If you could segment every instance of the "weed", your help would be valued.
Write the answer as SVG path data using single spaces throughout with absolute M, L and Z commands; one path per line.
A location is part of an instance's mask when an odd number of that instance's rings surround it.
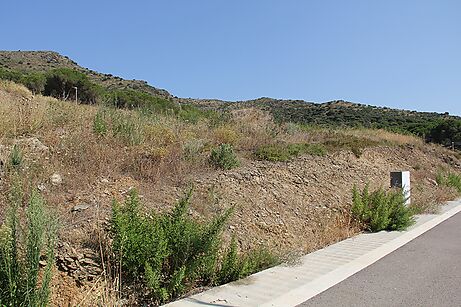
M 141 213 L 139 206 L 139 198 L 134 190 L 123 206 L 114 201 L 112 224 L 114 238 L 113 243 L 113 249 L 117 254 L 122 267 L 132 279 L 137 280 L 141 279 L 150 290 L 150 294 L 156 302 L 163 302 L 178 296 L 194 286 L 206 285 L 231 281 L 245 276 L 275 263 L 275 258 L 269 253 L 255 252 L 241 258 L 237 257 L 237 247 L 234 239 L 223 261 L 219 264 L 219 251 L 222 245 L 221 234 L 232 212 L 232 208 L 208 222 L 201 223 L 192 219 L 187 212 L 192 191 L 191 190 L 179 201 L 171 213 L 160 215 L 154 213 L 146 214 Z
M 93 131 L 98 135 L 102 136 L 106 135 L 108 128 L 108 124 L 105 118 L 105 115 L 103 111 L 101 110 L 99 110 L 96 114 L 93 121 Z
M 203 150 L 205 145 L 203 140 L 199 139 L 191 138 L 193 139 L 188 139 L 183 146 L 184 155 L 187 160 L 192 161 L 196 160 L 202 152 Z
M 222 260 L 221 267 L 217 274 L 216 284 L 223 284 L 246 277 L 254 273 L 275 265 L 279 263 L 279 259 L 265 249 L 259 249 L 239 256 L 235 237 L 233 237 L 230 245 Z
M 220 146 L 212 149 L 210 156 L 210 161 L 213 166 L 226 170 L 231 169 L 240 165 L 237 157 L 234 152 L 232 145 L 228 144 L 221 144 Z
M 113 136 L 117 137 L 127 144 L 132 145 L 138 145 L 144 142 L 144 135 L 142 129 L 142 125 L 139 118 L 133 116 L 127 115 L 120 113 L 114 113 L 112 116 L 112 128 Z
M 49 299 L 52 268 L 54 261 L 54 245 L 56 236 L 56 224 L 50 215 L 45 212 L 43 200 L 37 192 L 32 193 L 26 213 L 26 227 L 20 226 L 19 210 L 22 205 L 23 193 L 18 181 L 14 185 L 10 195 L 10 204 L 6 219 L 0 228 L 0 306 L 46 306 Z M 43 274 L 39 274 L 39 262 L 42 251 L 45 251 L 46 265 Z
M 12 167 L 16 169 L 20 168 L 23 162 L 23 155 L 21 150 L 19 146 L 15 144 L 10 154 L 10 163 Z
M 382 189 L 379 189 L 371 193 L 369 193 L 368 187 L 365 187 L 362 192 L 359 192 L 355 186 L 353 192 L 353 197 L 352 214 L 362 225 L 366 229 L 372 232 L 377 232 L 383 230 L 404 230 L 412 224 L 414 224 L 413 211 L 405 205 L 405 198 L 401 190 L 394 190 L 387 192 Z
M 437 184 L 444 186 L 452 187 L 456 189 L 458 193 L 461 193 L 461 176 L 457 174 L 450 172 L 446 172 L 439 170 L 436 175 L 436 180 Z

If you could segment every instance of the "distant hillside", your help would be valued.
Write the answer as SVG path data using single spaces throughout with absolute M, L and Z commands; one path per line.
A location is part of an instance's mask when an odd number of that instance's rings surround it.
M 246 101 L 230 102 L 213 99 L 202 99 L 180 98 L 173 96 L 168 91 L 152 87 L 144 81 L 123 79 L 109 74 L 104 74 L 82 67 L 67 57 L 51 51 L 0 51 L 0 79 L 8 79 L 25 85 L 34 92 L 40 93 L 62 99 L 74 99 L 76 86 L 79 91 L 79 100 L 86 103 L 96 103 L 101 101 L 125 108 L 143 108 L 153 112 L 172 112 L 190 120 L 196 120 L 205 111 L 227 112 L 238 109 L 251 108 L 261 109 L 270 113 L 276 121 L 284 123 L 289 122 L 311 126 L 332 127 L 359 127 L 385 129 L 395 132 L 415 134 L 433 142 L 450 145 L 454 142 L 457 146 L 461 145 L 461 117 L 446 114 L 391 109 L 348 102 L 340 100 L 323 103 L 315 103 L 298 100 L 283 100 L 268 98 L 262 98 Z
M 148 85 L 146 81 L 136 80 L 127 80 L 110 74 L 100 73 L 80 66 L 68 57 L 52 51 L 0 51 L 0 68 L 17 71 L 30 72 L 47 72 L 53 69 L 62 68 L 68 68 L 76 70 L 83 73 L 88 76 L 91 81 L 108 89 L 128 89 L 139 90 L 159 97 L 168 98 L 172 96 L 165 90 Z

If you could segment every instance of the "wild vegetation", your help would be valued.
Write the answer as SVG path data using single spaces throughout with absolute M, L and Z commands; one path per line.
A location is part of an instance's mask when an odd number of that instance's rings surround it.
M 22 186 L 18 179 L 14 179 L 15 181 L 9 195 L 9 205 L 5 220 L 0 226 L 0 306 L 47 306 L 50 296 L 50 286 L 54 264 L 54 254 L 56 234 L 56 222 L 46 210 L 43 198 L 35 191 L 27 197 L 23 193 Z M 27 208 L 23 210 L 23 198 L 28 200 Z M 46 266 L 41 270 L 40 262 L 42 256 Z M 25 215 L 25 222 L 21 223 L 21 210 Z M 13 177 L 20 176 L 16 172 Z M 18 163 L 12 166 L 17 167 Z
M 270 112 L 278 122 L 291 122 L 304 125 L 324 127 L 348 127 L 359 128 L 382 129 L 398 133 L 418 135 L 427 141 L 451 146 L 453 141 L 457 147 L 461 141 L 461 117 L 444 114 L 399 110 L 341 101 L 335 101 L 324 103 L 312 103 L 296 100 L 280 100 L 268 98 L 262 98 L 255 100 L 242 102 L 221 104 L 218 108 L 225 110 L 242 107 L 257 107 Z
M 70 60 L 57 54 L 42 52 L 17 52 L 0 52 L 0 60 L 4 68 L 0 67 L 0 79 L 8 80 L 23 84 L 34 93 L 47 95 L 62 99 L 74 100 L 78 91 L 78 100 L 84 103 L 93 103 L 100 102 L 122 108 L 140 108 L 150 112 L 161 113 L 170 112 L 187 119 L 195 121 L 201 116 L 213 110 L 232 110 L 244 108 L 256 108 L 268 111 L 279 123 L 294 123 L 302 125 L 337 128 L 341 127 L 383 129 L 389 131 L 416 135 L 428 141 L 450 146 L 459 146 L 461 142 L 461 118 L 444 114 L 399 110 L 352 103 L 339 100 L 320 104 L 296 100 L 281 100 L 266 98 L 234 103 L 215 101 L 211 102 L 211 107 L 203 105 L 200 101 L 181 99 L 187 103 L 178 104 L 176 99 L 164 91 L 153 88 L 139 80 L 140 84 L 109 75 L 100 74 L 90 70 L 82 68 Z
M 123 300 L 127 304 L 167 301 L 197 287 L 220 284 L 243 277 L 276 262 L 274 255 L 289 255 L 309 252 L 355 234 L 358 230 L 350 215 L 352 206 L 350 191 L 354 183 L 361 187 L 368 180 L 373 188 L 387 184 L 388 171 L 399 168 L 411 168 L 414 205 L 424 209 L 429 202 L 434 209 L 447 198 L 445 185 L 432 183 L 440 166 L 454 175 L 460 164 L 456 153 L 438 146 L 425 144 L 422 138 L 381 129 L 328 126 L 274 120 L 272 113 L 266 109 L 245 105 L 220 112 L 181 104 L 164 97 L 148 95 L 131 88 L 103 88 L 102 95 L 95 86 L 99 98 L 84 104 L 75 104 L 71 87 L 58 88 L 53 97 L 37 94 L 45 90 L 46 78 L 57 72 L 51 69 L 46 71 L 43 90 L 31 90 L 13 81 L 0 80 L 0 218 L 7 216 L 8 190 L 14 185 L 9 173 L 20 172 L 26 196 L 39 189 L 43 198 L 56 210 L 61 224 L 56 240 L 70 248 L 59 248 L 51 295 L 54 305 L 115 305 Z M 398 197 L 387 193 L 379 194 L 377 205 L 363 201 L 363 195 L 358 192 L 362 198 L 361 212 L 364 225 L 371 220 L 376 228 L 397 229 L 403 226 L 406 214 L 398 205 Z M 96 275 L 77 277 L 73 274 L 78 271 L 77 260 L 81 266 L 88 261 L 101 268 Z M 181 198 L 181 193 L 191 184 L 195 186 L 194 198 Z M 84 88 L 85 78 L 76 74 L 74 79 Z M 97 256 L 87 260 L 88 250 Z M 73 71 L 63 79 L 73 80 Z M 45 245 L 41 257 L 47 256 Z M 19 217 L 26 217 L 19 208 Z
M 437 184 L 444 186 L 450 187 L 456 189 L 457 192 L 461 194 L 461 176 L 458 174 L 449 171 L 439 170 L 437 174 L 436 179 Z
M 163 302 L 176 297 L 197 286 L 214 285 L 232 281 L 273 265 L 277 263 L 277 258 L 268 252 L 262 251 L 253 252 L 248 255 L 238 255 L 235 240 L 233 240 L 228 251 L 222 260 L 219 254 L 222 249 L 223 242 L 221 236 L 224 229 L 232 212 L 232 207 L 210 221 L 201 223 L 188 216 L 189 202 L 192 192 L 192 188 L 177 204 L 171 212 L 159 215 L 155 212 L 145 213 L 141 211 L 139 199 L 134 189 L 123 206 L 115 202 L 113 206 L 112 228 L 114 236 L 113 249 L 121 264 L 121 268 L 131 279 L 143 281 L 150 291 L 150 296 L 156 303 Z
M 401 189 L 386 191 L 381 188 L 370 193 L 367 185 L 361 192 L 355 186 L 353 190 L 353 202 L 351 211 L 354 218 L 355 217 L 364 228 L 372 232 L 378 232 L 382 230 L 386 230 L 390 231 L 397 230 L 404 230 L 414 223 L 413 212 L 411 208 L 405 205 L 406 200 Z

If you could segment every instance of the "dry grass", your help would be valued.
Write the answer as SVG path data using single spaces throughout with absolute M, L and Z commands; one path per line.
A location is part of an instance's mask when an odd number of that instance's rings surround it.
M 337 150 L 343 150 L 347 140 L 360 140 L 360 146 L 383 145 L 389 146 L 412 145 L 423 148 L 423 140 L 412 136 L 395 134 L 380 130 L 358 129 L 337 129 L 303 128 L 293 124 L 277 125 L 268 113 L 254 108 L 234 111 L 231 120 L 216 126 L 209 120 L 205 118 L 196 123 L 189 123 L 172 116 L 145 116 L 136 111 L 116 110 L 98 106 L 79 105 L 33 94 L 24 87 L 10 82 L 0 82 L 0 160 L 6 161 L 13 144 L 20 143 L 25 156 L 23 168 L 24 184 L 27 188 L 34 188 L 41 183 L 46 185 L 45 196 L 50 204 L 54 204 L 62 223 L 61 236 L 72 242 L 84 241 L 100 223 L 100 218 L 83 214 L 77 215 L 69 213 L 72 206 L 85 201 L 98 201 L 106 217 L 110 214 L 110 202 L 112 198 L 123 197 L 125 190 L 133 186 L 143 186 L 147 204 L 161 198 L 161 186 L 182 187 L 192 179 L 218 172 L 208 167 L 208 158 L 211 148 L 221 143 L 232 144 L 245 165 L 259 146 L 275 143 L 307 143 L 338 144 Z M 314 250 L 355 234 L 357 230 L 351 223 L 347 215 L 343 212 L 326 219 L 315 229 L 304 250 Z M 79 290 L 80 294 L 74 303 L 83 306 L 115 306 L 119 299 L 116 288 L 107 277 L 102 276 L 88 288 Z M 425 211 L 434 211 L 438 203 L 456 195 L 440 187 L 432 190 L 430 183 L 423 181 L 430 176 L 423 167 L 414 179 L 422 184 L 414 185 L 415 202 Z M 209 191 L 209 202 L 205 202 L 195 211 L 205 216 L 221 208 L 216 204 L 214 191 Z M 0 218 L 4 206 L 9 179 L 7 175 L 2 176 L 0 171 Z M 108 127 L 106 133 L 94 133 L 94 119 L 99 112 Z M 45 151 L 39 151 L 28 145 L 27 138 L 35 137 L 49 148 Z M 50 184 L 49 177 L 57 172 L 63 176 L 63 184 L 57 187 Z M 101 184 L 101 178 L 110 179 L 110 184 Z M 168 199 L 173 203 L 177 195 L 168 195 Z M 165 204 L 155 204 L 161 211 Z M 428 165 L 428 161 L 422 161 L 421 166 Z
M 371 129 L 343 129 L 342 132 L 345 136 L 352 136 L 363 139 L 368 139 L 375 142 L 379 143 L 388 142 L 389 144 L 400 145 L 408 145 L 423 146 L 424 144 L 423 139 L 415 136 L 402 134 L 393 133 L 385 130 L 379 129 L 375 130 Z

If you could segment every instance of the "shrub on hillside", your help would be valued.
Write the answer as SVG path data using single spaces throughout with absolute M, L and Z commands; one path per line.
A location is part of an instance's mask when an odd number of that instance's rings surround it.
M 21 150 L 19 146 L 15 144 L 12 149 L 11 153 L 10 154 L 10 163 L 11 167 L 15 168 L 18 169 L 16 168 L 22 167 L 21 166 L 23 162 L 23 155 Z
M 393 190 L 386 192 L 381 188 L 369 194 L 368 187 L 365 187 L 361 192 L 354 186 L 353 193 L 353 197 L 352 214 L 362 225 L 366 229 L 372 232 L 377 232 L 383 230 L 404 230 L 414 223 L 413 213 L 411 209 L 405 205 L 405 199 L 402 190 Z
M 233 149 L 232 145 L 228 144 L 221 144 L 221 145 L 211 150 L 210 159 L 211 164 L 217 168 L 221 168 L 222 169 L 227 170 L 231 169 L 240 165 L 240 163 Z
M 25 214 L 25 226 L 21 223 L 19 211 L 22 206 L 23 194 L 19 184 L 15 184 L 10 196 L 10 204 L 6 216 L 6 220 L 0 227 L 0 306 L 46 306 L 49 300 L 52 269 L 54 261 L 54 247 L 56 231 L 56 224 L 49 214 L 45 213 L 44 201 L 36 191 L 32 193 Z M 42 252 L 46 255 L 46 267 L 40 272 L 39 262 Z
M 180 295 L 192 287 L 233 280 L 242 277 L 273 263 L 273 257 L 268 254 L 256 256 L 243 256 L 248 258 L 245 271 L 240 270 L 238 274 L 234 273 L 235 269 L 235 263 L 243 263 L 236 251 L 236 244 L 232 244 L 232 261 L 225 261 L 226 264 L 220 264 L 219 252 L 222 244 L 221 235 L 232 211 L 231 208 L 208 222 L 201 223 L 192 219 L 188 213 L 191 190 L 177 204 L 172 212 L 159 215 L 153 212 L 149 214 L 143 214 L 140 209 L 139 197 L 133 190 L 123 206 L 115 201 L 113 207 L 112 227 L 114 239 L 113 248 L 118 258 L 117 262 L 121 263 L 122 269 L 134 282 L 142 280 L 150 292 L 150 296 L 158 303 L 162 302 Z
M 74 101 L 77 93 L 78 100 L 87 103 L 96 103 L 102 91 L 100 87 L 90 81 L 85 74 L 75 70 L 67 68 L 59 68 L 49 71 L 46 75 L 46 83 L 44 89 L 44 95 L 51 96 L 65 100 L 69 99 Z M 77 88 L 77 91 L 74 89 Z
M 459 193 L 461 193 L 461 176 L 457 174 L 451 172 L 447 172 L 439 171 L 436 176 L 436 180 L 437 184 L 441 185 L 455 188 L 458 192 Z
M 19 81 L 21 83 L 24 85 L 35 94 L 39 94 L 43 92 L 45 88 L 46 83 L 46 79 L 44 74 L 42 73 L 35 72 L 31 72 L 23 75 Z

